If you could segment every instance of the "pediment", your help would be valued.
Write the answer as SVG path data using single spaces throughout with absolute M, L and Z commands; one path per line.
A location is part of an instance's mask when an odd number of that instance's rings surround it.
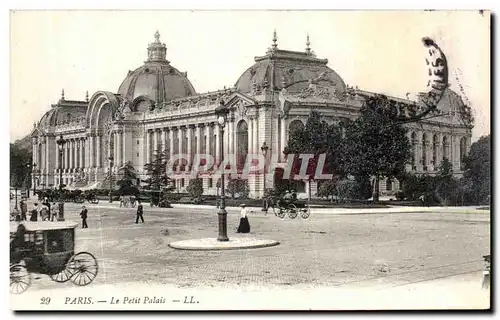
M 226 102 L 226 106 L 231 109 L 233 109 L 243 117 L 247 115 L 248 107 L 253 106 L 257 104 L 257 101 L 252 98 L 240 93 L 236 92 L 231 95 Z

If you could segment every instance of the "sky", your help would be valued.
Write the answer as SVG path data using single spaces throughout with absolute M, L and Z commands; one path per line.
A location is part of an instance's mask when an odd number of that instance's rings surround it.
M 276 29 L 279 49 L 304 51 L 307 33 L 310 37 L 311 47 L 318 57 L 329 59 L 328 66 L 337 72 L 347 84 L 365 90 L 401 97 L 424 90 L 427 83 L 426 52 L 421 41 L 421 37 L 432 37 L 446 54 L 450 71 L 450 87 L 469 100 L 475 116 L 473 140 L 490 132 L 490 19 L 488 11 L 481 14 L 477 11 L 207 11 L 12 11 L 10 19 L 10 140 L 14 141 L 30 133 L 34 123 L 58 101 L 64 88 L 66 100 L 84 100 L 87 90 L 90 96 L 100 90 L 115 92 L 129 71 L 141 66 L 146 59 L 147 45 L 154 40 L 154 34 L 157 29 L 167 47 L 167 58 L 179 71 L 185 71 L 198 94 L 233 86 L 241 74 L 254 63 L 254 57 L 264 55 L 272 43 L 273 30 Z M 459 92 L 458 83 L 462 84 L 464 92 Z

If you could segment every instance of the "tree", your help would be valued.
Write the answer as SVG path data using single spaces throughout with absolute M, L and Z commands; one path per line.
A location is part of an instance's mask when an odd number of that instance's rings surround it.
M 152 198 L 153 203 L 159 203 L 161 199 L 159 198 L 166 198 L 170 192 L 176 189 L 172 184 L 173 180 L 167 174 L 167 161 L 168 157 L 167 152 L 155 152 L 154 158 L 151 162 L 144 165 L 144 168 L 148 177 L 141 181 L 146 184 L 147 189 L 152 192 Z
M 137 174 L 133 165 L 131 161 L 128 161 L 118 171 L 122 178 L 116 182 L 119 187 L 119 193 L 122 195 L 138 195 L 139 192 L 137 187 L 134 185 L 137 180 Z
M 284 152 L 287 156 L 294 156 L 293 165 L 291 172 L 291 179 L 300 172 L 301 160 L 295 155 L 302 154 L 312 154 L 314 157 L 309 160 L 306 173 L 309 177 L 309 182 L 315 179 L 315 175 L 320 155 L 325 154 L 325 160 L 323 170 L 321 173 L 343 175 L 341 159 L 338 155 L 338 151 L 341 145 L 342 135 L 341 127 L 336 124 L 329 125 L 321 116 L 317 111 L 312 111 L 309 116 L 305 126 L 293 131 L 289 136 L 288 142 Z
M 457 195 L 459 188 L 458 180 L 453 177 L 452 166 L 451 162 L 446 158 L 444 158 L 439 167 L 438 173 L 434 180 L 435 192 L 435 196 L 437 196 L 440 203 L 445 205 L 456 204 L 457 200 Z
M 400 175 L 405 171 L 405 165 L 409 161 L 411 154 L 411 147 L 407 135 L 407 129 L 403 127 L 402 123 L 395 120 L 392 114 L 393 110 L 390 106 L 390 101 L 384 96 L 378 95 L 370 98 L 369 97 L 361 109 L 361 115 L 355 120 L 347 123 L 346 136 L 342 145 L 340 154 L 343 158 L 342 162 L 346 171 L 353 176 L 370 176 L 374 177 L 373 201 L 378 201 L 379 197 L 379 182 L 380 178 L 391 178 Z
M 189 193 L 193 200 L 197 201 L 197 202 L 201 203 L 203 192 L 203 181 L 202 179 L 197 177 L 198 178 L 190 179 L 189 184 L 185 190 Z
M 230 193 L 232 199 L 235 199 L 235 195 L 238 194 L 240 198 L 247 198 L 249 193 L 249 188 L 247 180 L 244 180 L 240 178 L 236 178 L 238 179 L 229 179 L 228 184 L 227 182 L 226 192 Z
M 468 197 L 473 203 L 480 204 L 484 202 L 488 202 L 491 195 L 491 142 L 490 135 L 481 137 L 471 145 L 469 155 L 465 157 L 465 169 L 462 183 L 468 186 Z
M 31 170 L 32 154 L 30 150 L 22 148 L 16 143 L 10 143 L 10 185 L 16 188 L 29 187 L 31 179 Z

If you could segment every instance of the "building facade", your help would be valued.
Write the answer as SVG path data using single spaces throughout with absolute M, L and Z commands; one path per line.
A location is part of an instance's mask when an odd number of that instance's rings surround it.
M 356 117 L 365 98 L 373 93 L 346 85 L 340 76 L 327 66 L 328 60 L 318 58 L 310 48 L 308 39 L 306 49 L 302 52 L 278 49 L 275 33 L 272 45 L 264 55 L 255 58 L 255 63 L 244 72 L 233 87 L 213 92 L 197 93 L 184 72 L 177 70 L 166 58 L 167 49 L 156 32 L 154 42 L 147 47 L 148 58 L 143 65 L 127 74 L 116 93 L 99 91 L 82 101 L 67 100 L 63 92 L 59 101 L 51 107 L 35 125 L 31 134 L 33 149 L 33 162 L 38 172 L 33 175 L 33 184 L 40 188 L 56 187 L 63 183 L 71 188 L 88 189 L 98 187 L 109 175 L 110 170 L 114 176 L 126 162 L 131 162 L 140 177 L 144 175 L 144 165 L 152 160 L 156 151 L 165 151 L 172 159 L 177 154 L 186 154 L 190 156 L 185 163 L 177 164 L 172 175 L 180 192 L 184 191 L 192 177 L 190 168 L 195 154 L 210 154 L 219 164 L 221 140 L 225 154 L 234 154 L 238 163 L 249 154 L 259 154 L 264 143 L 269 147 L 267 158 L 279 168 L 285 167 L 286 161 L 283 152 L 291 130 L 304 125 L 312 109 L 320 112 L 327 122 L 333 123 L 342 119 Z M 460 121 L 458 111 L 463 104 L 459 95 L 447 88 L 438 105 L 442 116 L 409 125 L 409 137 L 413 149 L 412 162 L 407 169 L 417 173 L 435 174 L 443 158 L 447 158 L 453 163 L 453 172 L 461 174 L 461 160 L 470 148 L 471 129 Z M 262 173 L 249 176 L 248 181 L 251 197 L 262 197 L 264 188 L 273 187 L 275 175 Z M 222 141 L 214 109 L 222 103 L 230 109 Z M 201 176 L 205 194 L 216 194 L 217 174 L 205 174 Z M 380 190 L 394 191 L 399 187 L 397 181 L 389 183 L 383 181 Z M 57 141 L 62 136 L 65 142 L 60 158 Z M 311 195 L 316 195 L 317 184 L 311 181 Z M 409 99 L 392 98 L 404 104 L 413 102 Z M 302 192 L 307 193 L 309 189 L 306 181 Z

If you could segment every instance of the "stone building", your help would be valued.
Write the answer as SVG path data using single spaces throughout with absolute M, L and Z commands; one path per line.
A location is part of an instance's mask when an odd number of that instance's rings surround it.
M 37 172 L 33 176 L 33 183 L 39 187 L 57 187 L 61 182 L 73 188 L 87 189 L 96 187 L 108 178 L 110 167 L 114 177 L 123 164 L 129 160 L 140 175 L 144 174 L 144 164 L 150 162 L 156 150 L 166 150 L 171 157 L 179 153 L 193 155 L 199 153 L 212 155 L 217 163 L 220 158 L 219 133 L 214 109 L 223 101 L 230 111 L 222 142 L 225 153 L 236 154 L 238 163 L 249 153 L 261 153 L 261 146 L 265 143 L 269 146 L 268 159 L 276 160 L 278 168 L 284 166 L 285 159 L 282 153 L 291 130 L 304 125 L 312 108 L 320 112 L 329 123 L 355 117 L 365 98 L 373 93 L 346 85 L 340 76 L 328 66 L 328 60 L 317 57 L 310 47 L 309 36 L 303 52 L 278 49 L 276 33 L 271 46 L 263 56 L 255 57 L 255 63 L 244 71 L 233 87 L 213 92 L 197 93 L 184 72 L 177 70 L 167 59 L 167 48 L 156 31 L 154 42 L 147 47 L 147 59 L 143 65 L 128 73 L 116 92 L 98 91 L 83 101 L 67 100 L 63 92 L 59 101 L 51 107 L 35 125 L 31 134 L 33 149 L 33 163 L 37 164 Z M 469 150 L 472 130 L 461 123 L 457 111 L 464 104 L 458 94 L 447 88 L 438 106 L 443 113 L 440 117 L 410 124 L 409 136 L 413 149 L 412 163 L 407 169 L 419 173 L 435 173 L 443 158 L 451 159 L 455 174 L 461 173 L 461 159 Z M 253 175 L 248 178 L 251 197 L 262 197 L 265 182 L 267 188 L 273 187 L 274 174 Z M 188 164 L 182 166 L 176 165 L 174 175 L 177 189 L 182 192 L 191 178 Z M 208 194 L 216 193 L 217 175 L 202 175 L 204 192 Z M 387 183 L 383 181 L 381 191 L 397 190 L 398 182 Z M 60 158 L 57 142 L 61 135 L 65 142 Z M 311 182 L 312 196 L 316 194 L 316 182 Z M 403 103 L 410 103 L 410 100 L 390 97 Z M 309 189 L 305 181 L 303 193 Z M 62 169 L 62 182 L 59 177 Z

